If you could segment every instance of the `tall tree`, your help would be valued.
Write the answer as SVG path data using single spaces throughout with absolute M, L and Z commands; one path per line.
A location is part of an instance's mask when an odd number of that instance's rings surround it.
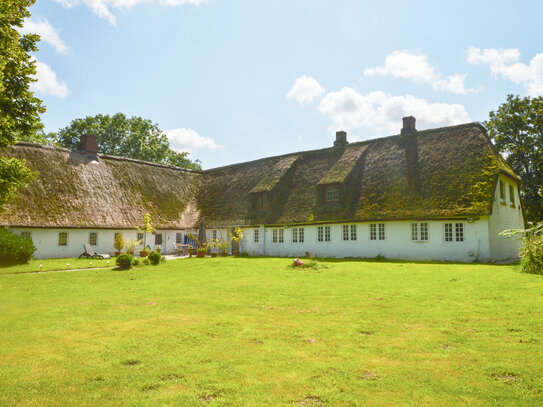
M 489 131 L 490 136 L 501 153 L 505 156 L 510 167 L 522 178 L 521 193 L 528 221 L 537 222 L 543 220 L 543 97 L 531 98 L 508 95 L 505 103 L 501 104 L 497 110 L 489 112 L 489 119 L 485 124 Z
M 25 166 L 23 161 L 6 158 L 2 153 L 7 146 L 20 139 L 33 139 L 42 126 L 39 114 L 45 111 L 41 101 L 30 91 L 29 87 L 36 72 L 36 63 L 30 52 L 37 51 L 36 44 L 39 40 L 39 36 L 33 34 L 21 36 L 16 29 L 22 27 L 24 18 L 31 16 L 28 9 L 36 0 L 10 0 L 0 2 L 0 211 L 4 209 L 5 204 L 15 193 L 16 189 L 25 186 L 32 178 L 32 173 Z
M 188 152 L 178 152 L 171 149 L 167 137 L 159 127 L 150 120 L 139 117 L 128 118 L 122 112 L 112 116 L 99 114 L 95 116 L 88 116 L 82 119 L 75 119 L 66 127 L 61 129 L 56 133 L 50 136 L 57 145 L 73 149 L 77 148 L 80 136 L 89 133 L 96 134 L 98 147 L 101 153 L 137 159 L 186 168 L 201 169 L 200 160 L 190 161 Z

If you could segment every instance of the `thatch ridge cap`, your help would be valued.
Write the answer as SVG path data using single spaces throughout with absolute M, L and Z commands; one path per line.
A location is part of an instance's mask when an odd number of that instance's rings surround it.
M 163 164 L 136 159 L 118 156 L 103 154 L 98 153 L 97 156 L 98 158 L 118 161 L 124 161 L 148 165 L 161 168 L 165 168 L 199 174 L 203 173 L 203 171 L 179 167 L 172 165 Z M 29 147 L 50 150 L 59 151 L 68 153 L 72 153 L 84 155 L 86 153 L 67 148 L 47 145 L 22 141 L 17 141 L 13 146 Z

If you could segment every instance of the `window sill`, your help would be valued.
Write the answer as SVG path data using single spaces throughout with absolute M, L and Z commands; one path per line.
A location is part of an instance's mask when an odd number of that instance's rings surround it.
M 500 203 L 503 205 L 507 205 L 507 204 L 504 200 L 500 200 Z

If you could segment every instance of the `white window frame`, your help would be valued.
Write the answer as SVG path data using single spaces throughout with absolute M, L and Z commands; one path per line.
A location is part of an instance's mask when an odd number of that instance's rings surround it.
M 183 236 L 181 232 L 176 232 L 176 244 L 182 244 L 183 242 Z
M 411 241 L 414 242 L 424 243 L 429 241 L 429 222 L 412 222 L 410 232 L 411 230 Z
M 376 241 L 377 239 L 377 224 L 375 223 L 371 223 L 369 227 L 369 240 L 372 241 Z
M 259 243 L 259 229 L 255 229 L 254 232 L 254 243 Z
M 21 231 L 20 235 L 22 236 L 20 237 L 31 239 L 32 241 L 32 233 L 28 231 Z
M 59 232 L 58 237 L 58 246 L 62 247 L 66 247 L 68 244 L 68 232 Z M 65 235 L 65 238 L 63 242 L 61 242 L 61 235 Z
M 305 232 L 303 226 L 302 228 L 298 228 L 298 243 L 304 243 L 305 241 Z
M 342 228 L 342 240 L 345 241 L 349 241 L 350 234 L 349 225 L 343 225 Z
M 328 202 L 338 202 L 340 199 L 340 189 L 339 185 L 335 184 L 329 184 L 331 185 L 326 185 L 325 190 L 325 201 Z
M 322 226 L 318 226 L 317 229 L 317 242 L 323 242 L 324 240 L 324 227 Z
M 217 239 L 217 230 L 213 230 L 212 233 L 212 239 Z
M 465 234 L 466 230 L 465 226 L 465 222 L 461 221 L 451 221 L 449 222 L 444 222 L 443 227 L 443 241 L 446 243 L 462 243 L 466 241 L 466 237 Z M 450 225 L 450 232 L 447 231 L 448 225 Z M 450 238 L 448 235 L 449 232 Z
M 331 227 L 329 226 L 325 226 L 324 229 L 324 241 L 327 242 L 331 242 Z
M 385 223 L 378 223 L 377 226 L 377 236 L 378 240 L 382 241 L 386 240 L 386 227 Z
M 510 206 L 514 208 L 516 204 L 515 201 L 515 187 L 511 184 L 509 184 L 509 200 Z
M 293 228 L 292 230 L 292 234 L 291 239 L 292 243 L 298 243 L 298 228 Z
M 89 234 L 88 243 L 92 246 L 97 246 L 98 244 L 98 232 L 89 232 Z M 95 239 L 93 244 L 92 241 L 91 236 L 94 235 Z
M 277 229 L 273 229 L 272 232 L 272 243 L 277 243 L 278 241 L 278 231 Z
M 278 232 L 279 232 L 278 235 L 278 243 L 282 244 L 283 242 L 284 244 L 284 229 L 279 229 Z
M 137 241 L 142 240 L 143 242 L 144 237 L 144 233 L 142 232 L 138 232 L 137 235 L 136 239 Z
M 505 184 L 503 180 L 499 180 L 499 188 L 500 202 L 502 203 L 506 203 L 506 191 Z
M 351 224 L 350 227 L 350 237 L 351 241 L 356 241 L 357 239 L 357 225 L 355 224 Z

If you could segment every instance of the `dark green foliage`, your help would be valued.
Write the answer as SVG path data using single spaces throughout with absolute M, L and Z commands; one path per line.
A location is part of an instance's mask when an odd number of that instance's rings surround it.
M 32 240 L 10 232 L 4 229 L 0 229 L 0 264 L 5 265 L 10 264 L 27 263 L 32 257 L 36 249 L 33 244 Z
M 171 149 L 166 135 L 158 126 L 150 120 L 135 116 L 130 118 L 120 112 L 112 116 L 104 115 L 88 116 L 82 119 L 75 119 L 66 127 L 49 135 L 54 143 L 63 147 L 74 149 L 78 147 L 80 136 L 89 133 L 97 135 L 98 149 L 100 153 L 117 156 L 130 158 L 193 169 L 201 169 L 200 160 L 190 161 L 188 152 L 177 152 Z
M 161 257 L 162 257 L 160 253 L 156 251 L 151 251 L 148 256 L 150 263 L 154 265 L 158 265 L 160 263 Z
M 531 98 L 508 95 L 505 103 L 501 104 L 497 110 L 489 112 L 489 120 L 484 124 L 489 129 L 489 134 L 499 151 L 507 156 L 506 161 L 522 180 L 520 190 L 526 214 L 527 220 L 537 222 L 543 219 L 543 199 L 542 195 L 543 177 L 543 121 L 543 97 Z
M 543 238 L 540 234 L 529 236 L 524 238 L 522 246 L 518 253 L 521 255 L 521 268 L 523 272 L 534 274 L 543 274 Z
M 116 264 L 120 270 L 126 270 L 131 268 L 134 262 L 134 257 L 128 253 L 122 253 L 124 254 L 119 255 L 116 260 Z
M 39 40 L 39 36 L 33 34 L 21 36 L 16 29 L 23 26 L 23 20 L 31 15 L 28 10 L 35 0 L 13 0 L 0 2 L 0 151 L 17 140 L 33 140 L 42 126 L 39 114 L 45 112 L 45 108 L 29 89 L 30 83 L 36 80 L 31 77 L 36 74 L 36 63 L 30 53 L 37 50 L 36 44 Z M 0 212 L 8 199 L 13 197 L 17 189 L 26 186 L 32 177 L 31 173 L 25 166 L 23 161 L 0 157 Z

